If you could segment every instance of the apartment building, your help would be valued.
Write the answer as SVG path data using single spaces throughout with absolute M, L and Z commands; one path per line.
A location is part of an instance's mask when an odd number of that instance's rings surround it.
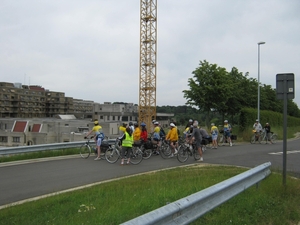
M 0 82 L 0 118 L 36 118 L 53 117 L 58 114 L 69 114 L 73 113 L 74 109 L 73 102 L 73 98 L 65 97 L 65 94 L 61 92 L 55 92 L 47 90 L 40 86 L 28 85 L 23 85 L 20 83 L 14 83 Z
M 65 97 L 64 92 L 56 92 L 47 90 L 40 86 L 32 85 L 23 85 L 20 83 L 14 83 L 0 82 L 0 146 L 9 146 L 30 145 L 76 141 L 81 141 L 86 132 L 92 128 L 94 120 L 97 118 L 103 128 L 105 135 L 113 138 L 119 136 L 119 126 L 124 122 L 129 123 L 130 121 L 134 122 L 138 121 L 138 105 L 131 103 L 117 103 L 105 102 L 102 104 L 80 99 L 74 99 L 71 97 Z M 168 126 L 170 119 L 175 114 L 163 114 L 157 113 L 157 119 L 163 125 Z

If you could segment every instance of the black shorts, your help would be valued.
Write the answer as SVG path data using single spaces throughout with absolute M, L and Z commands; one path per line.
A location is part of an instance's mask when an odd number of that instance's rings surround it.
M 202 147 L 202 140 L 196 140 L 196 146 L 197 148 Z

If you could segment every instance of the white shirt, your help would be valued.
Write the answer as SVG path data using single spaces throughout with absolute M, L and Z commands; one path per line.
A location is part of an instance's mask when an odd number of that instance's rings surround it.
M 258 122 L 259 123 L 255 123 L 253 126 L 253 128 L 257 131 L 255 132 L 260 132 L 262 129 L 262 125 Z

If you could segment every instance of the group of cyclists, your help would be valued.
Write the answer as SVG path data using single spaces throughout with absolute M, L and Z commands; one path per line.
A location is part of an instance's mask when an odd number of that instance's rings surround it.
M 256 135 L 256 136 L 258 140 L 259 136 L 263 131 L 263 129 L 266 133 L 266 137 L 267 137 L 266 141 L 267 141 L 266 143 L 270 142 L 270 144 L 273 144 L 273 142 L 272 142 L 270 137 L 271 135 L 271 128 L 269 123 L 267 122 L 263 128 L 262 126 L 258 119 L 257 118 L 253 126 L 253 129 Z
M 126 152 L 129 156 L 132 150 L 132 146 L 141 144 L 141 141 L 145 143 L 150 141 L 153 145 L 158 147 L 153 154 L 159 155 L 160 154 L 159 150 L 162 140 L 168 141 L 171 149 L 171 153 L 170 157 L 174 157 L 178 152 L 178 148 L 179 132 L 175 122 L 171 122 L 169 125 L 169 130 L 167 135 L 161 125 L 158 121 L 154 120 L 152 122 L 152 127 L 150 132 L 147 131 L 146 124 L 142 122 L 140 126 L 136 123 L 129 122 L 129 124 L 124 123 L 120 126 L 121 136 L 118 138 L 121 142 L 122 147 L 121 156 L 121 165 L 123 165 Z M 183 137 L 186 143 L 192 148 L 192 144 L 195 144 L 201 158 L 197 161 L 203 161 L 203 151 L 210 137 L 212 144 L 212 148 L 217 148 L 217 140 L 219 131 L 215 124 L 211 123 L 211 130 L 209 135 L 206 130 L 200 127 L 198 121 L 190 119 L 183 133 Z M 94 132 L 95 133 L 94 138 L 96 145 L 97 152 L 97 156 L 94 160 L 100 160 L 101 148 L 101 143 L 104 137 L 102 130 L 102 128 L 99 124 L 98 120 L 94 120 L 94 126 L 91 131 L 86 134 L 86 138 L 87 137 Z M 227 120 L 225 120 L 223 129 L 224 131 L 224 136 L 228 138 L 228 140 L 231 147 L 232 143 L 230 139 L 231 127 Z M 130 162 L 130 158 L 127 159 L 127 164 L 131 163 Z
M 158 121 L 154 120 L 152 122 L 152 127 L 149 133 L 146 127 L 146 124 L 142 122 L 139 127 L 138 123 L 129 122 L 129 124 L 123 123 L 120 127 L 121 135 L 119 138 L 122 146 L 121 157 L 121 165 L 125 164 L 124 163 L 125 154 L 130 155 L 133 145 L 139 145 L 143 142 L 144 143 L 151 142 L 157 149 L 152 153 L 158 155 L 160 154 L 159 150 L 163 140 L 167 141 L 171 149 L 171 153 L 170 157 L 177 155 L 179 146 L 178 141 L 180 137 L 178 129 L 175 122 L 171 122 L 169 125 L 169 130 L 167 135 L 161 125 Z M 183 138 L 186 144 L 191 148 L 193 143 L 194 143 L 201 158 L 197 161 L 203 161 L 203 152 L 206 148 L 207 143 L 212 142 L 212 148 L 217 150 L 219 133 L 222 132 L 225 139 L 229 146 L 232 146 L 231 134 L 232 128 L 227 119 L 224 122 L 223 129 L 219 131 L 218 127 L 213 122 L 211 125 L 210 134 L 208 134 L 206 130 L 200 127 L 198 121 L 190 119 L 185 128 L 183 134 Z M 87 133 L 86 137 L 95 132 L 94 139 L 96 144 L 97 154 L 96 160 L 100 160 L 101 148 L 101 144 L 104 137 L 101 126 L 99 124 L 98 120 L 95 120 L 93 129 Z M 267 140 L 272 144 L 270 137 L 271 132 L 271 128 L 268 122 L 263 128 L 258 119 L 257 119 L 252 127 L 259 136 L 264 129 L 267 135 Z M 127 164 L 130 164 L 130 158 L 127 159 Z

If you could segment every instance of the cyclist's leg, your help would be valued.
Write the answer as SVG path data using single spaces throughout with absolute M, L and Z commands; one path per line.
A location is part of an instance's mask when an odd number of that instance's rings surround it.
M 121 147 L 121 165 L 125 164 L 124 163 L 124 162 L 126 151 L 127 150 L 126 147 L 122 146 Z
M 97 153 L 97 157 L 94 159 L 97 160 L 101 159 L 101 150 L 100 145 L 101 147 L 101 140 L 102 142 L 101 138 L 97 138 L 96 143 Z
M 132 151 L 133 153 L 132 146 L 131 148 L 129 147 L 125 148 L 127 149 L 127 157 L 128 155 L 127 160 L 127 164 L 129 164 L 131 159 L 130 157 L 132 156 Z
M 171 150 L 173 155 L 175 152 L 175 145 L 173 141 L 171 141 L 170 144 Z
M 200 157 L 201 158 L 197 161 L 203 161 L 203 153 L 202 148 L 201 141 L 196 141 L 196 147 Z

